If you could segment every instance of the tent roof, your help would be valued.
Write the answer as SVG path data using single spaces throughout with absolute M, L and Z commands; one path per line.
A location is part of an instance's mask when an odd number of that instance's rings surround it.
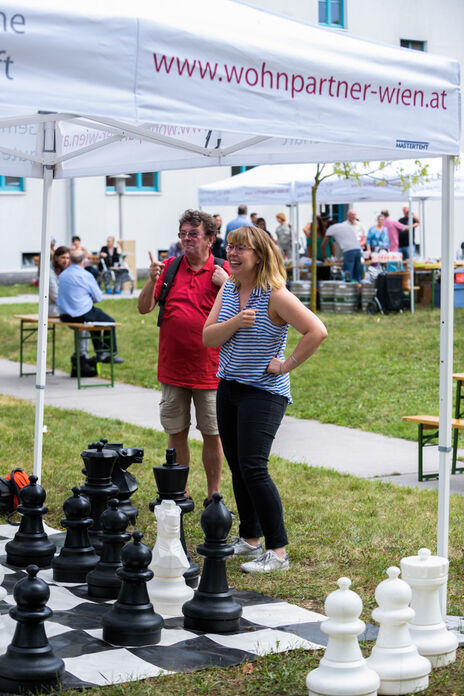
M 311 191 L 314 181 L 316 164 L 298 164 L 296 165 L 262 165 L 237 175 L 198 188 L 198 202 L 200 206 L 212 205 L 265 204 L 288 204 L 311 201 Z M 400 175 L 406 177 L 413 174 L 417 169 L 416 163 L 411 160 L 397 161 L 380 169 L 380 162 L 371 162 L 367 168 L 359 167 L 359 171 L 370 172 L 360 176 L 359 180 L 344 179 L 335 175 L 323 181 L 318 188 L 317 199 L 319 203 L 349 203 L 355 201 L 395 201 L 407 198 Z M 420 160 L 422 165 L 428 164 L 427 181 L 412 187 L 413 197 L 428 198 L 441 198 L 441 161 L 437 159 Z M 455 196 L 464 197 L 464 177 L 463 168 L 459 163 L 455 173 Z M 324 174 L 330 171 L 330 165 L 327 165 Z
M 176 0 L 170 3 L 150 3 L 134 0 L 128 5 L 120 0 L 87 0 L 63 4 L 61 0 L 24 0 L 19 7 L 13 0 L 5 0 L 2 43 L 4 76 L 0 98 L 0 146 L 5 154 L 3 171 L 8 174 L 40 176 L 43 161 L 56 163 L 55 177 L 93 175 L 124 170 L 143 171 L 227 164 L 393 159 L 407 156 L 457 154 L 460 134 L 459 65 L 454 60 L 367 41 L 282 17 L 233 0 Z M 40 158 L 32 166 L 20 159 L 40 154 L 41 126 L 28 126 L 37 111 L 57 112 L 56 157 Z

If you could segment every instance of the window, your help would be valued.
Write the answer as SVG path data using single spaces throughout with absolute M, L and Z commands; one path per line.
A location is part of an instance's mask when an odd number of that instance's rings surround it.
M 22 268 L 32 268 L 38 264 L 35 263 L 35 259 L 38 259 L 40 255 L 40 250 L 35 252 L 23 252 L 21 256 L 22 256 L 22 260 L 21 264 Z
M 410 49 L 422 51 L 425 51 L 425 42 L 423 41 L 411 40 L 405 39 L 401 39 L 400 42 L 401 47 L 404 47 Z
M 24 179 L 19 177 L 9 176 L 0 176 L 0 191 L 24 191 Z
M 159 185 L 159 172 L 148 172 L 146 173 L 134 173 L 129 175 L 130 178 L 126 179 L 126 192 L 157 192 L 160 190 Z M 106 190 L 110 192 L 115 191 L 114 180 L 112 176 L 106 176 Z
M 254 168 L 254 164 L 253 166 L 232 166 L 231 169 L 231 176 L 233 176 L 237 175 Z
M 318 18 L 319 24 L 342 28 L 344 27 L 344 4 L 343 0 L 319 0 L 318 5 Z

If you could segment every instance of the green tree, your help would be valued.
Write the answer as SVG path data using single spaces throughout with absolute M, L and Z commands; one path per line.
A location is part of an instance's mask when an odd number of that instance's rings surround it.
M 324 163 L 317 163 L 315 175 L 311 193 L 312 211 L 311 236 L 311 255 L 312 259 L 311 276 L 314 280 L 317 276 L 317 193 L 322 182 L 332 177 L 337 177 L 341 179 L 348 179 L 354 182 L 358 182 L 360 187 L 367 181 L 380 187 L 389 184 L 397 185 L 401 194 L 406 193 L 409 187 L 422 183 L 427 180 L 428 164 L 424 163 L 419 160 L 414 160 L 414 169 L 406 171 L 403 165 L 390 162 L 380 162 L 372 165 L 368 162 L 357 163 L 343 162 L 337 162 L 332 164 Z M 311 311 L 316 312 L 316 283 L 311 283 Z

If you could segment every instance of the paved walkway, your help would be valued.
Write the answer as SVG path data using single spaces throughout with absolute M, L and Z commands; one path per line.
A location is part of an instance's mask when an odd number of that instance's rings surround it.
M 272 452 L 289 460 L 332 469 L 368 479 L 377 478 L 390 481 L 396 484 L 432 488 L 438 488 L 438 481 L 417 482 L 417 444 L 413 442 L 348 428 L 324 424 L 311 420 L 304 420 L 286 416 L 278 432 Z M 69 409 L 79 409 L 102 417 L 118 419 L 140 426 L 162 430 L 159 420 L 159 391 L 118 383 L 112 389 L 78 390 L 76 381 L 66 373 L 57 370 L 54 376 L 48 375 L 45 399 L 46 405 Z M 35 380 L 33 376 L 19 378 L 19 364 L 8 360 L 0 359 L 0 393 L 35 402 Z M 425 452 L 425 471 L 436 469 L 438 460 L 437 448 L 428 448 Z M 451 492 L 464 494 L 464 476 L 451 476 Z M 200 433 L 193 426 L 189 435 L 193 438 L 200 439 Z M 26 369 L 34 369 L 32 365 Z
M 410 441 L 328 424 L 323 424 L 313 420 L 304 420 L 286 416 L 278 432 L 272 452 L 288 460 L 331 469 L 369 479 L 380 479 L 400 485 L 409 485 L 424 488 L 438 488 L 438 480 L 417 482 L 417 443 Z M 163 431 L 159 419 L 159 391 L 118 383 L 113 389 L 77 390 L 76 380 L 57 370 L 55 376 L 47 376 L 45 404 L 68 409 L 78 409 L 103 417 L 120 419 L 137 425 Z M 0 393 L 35 402 L 35 377 L 19 377 L 19 364 L 0 358 Z M 436 446 L 424 450 L 424 471 L 436 471 L 438 466 L 438 454 Z M 37 304 L 38 294 L 28 294 L 11 297 L 0 297 L 0 303 L 7 304 L 26 303 Z M 451 492 L 464 494 L 464 475 L 451 476 Z M 105 299 L 116 300 L 139 296 L 140 290 L 135 289 L 132 296 L 127 290 L 118 295 L 105 295 Z M 200 433 L 192 425 L 190 438 L 201 439 Z M 33 365 L 25 369 L 34 370 Z

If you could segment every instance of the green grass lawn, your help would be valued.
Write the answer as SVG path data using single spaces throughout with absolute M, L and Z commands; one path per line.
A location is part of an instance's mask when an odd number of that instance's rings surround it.
M 291 374 L 291 380 L 294 403 L 287 410 L 288 415 L 356 428 L 414 440 L 417 436 L 416 427 L 401 421 L 402 415 L 420 413 L 439 414 L 439 311 L 420 309 L 413 317 L 408 313 L 387 316 L 362 314 L 344 315 L 324 313 L 320 315 L 328 328 L 329 336 L 315 355 Z M 117 301 L 103 300 L 99 306 L 123 324 L 118 333 L 119 352 L 125 359 L 125 363 L 117 368 L 116 376 L 119 381 L 156 388 L 157 344 L 156 313 L 144 316 L 138 315 L 135 298 Z M 0 305 L 1 336 L 0 356 L 14 360 L 19 359 L 19 321 L 13 318 L 15 314 L 35 312 L 36 308 L 30 305 Z M 57 351 L 57 366 L 67 372 L 70 368 L 70 356 L 73 351 L 72 331 L 60 329 L 56 331 Z M 457 309 L 455 317 L 455 370 L 464 371 L 464 309 Z M 294 347 L 298 339 L 297 332 L 290 330 L 287 355 Z M 35 343 L 26 354 L 26 359 L 35 363 Z
M 11 297 L 16 296 L 22 294 L 38 294 L 38 287 L 37 287 L 31 283 L 25 284 L 17 284 L 5 286 L 6 285 L 0 285 L 0 297 Z
M 375 605 L 374 593 L 376 585 L 386 577 L 384 570 L 424 546 L 435 550 L 438 499 L 436 491 L 415 489 L 360 479 L 271 457 L 271 470 L 282 496 L 290 542 L 290 572 L 254 577 L 239 572 L 239 559 L 228 560 L 229 584 L 242 590 L 255 590 L 321 613 L 327 593 L 337 589 L 336 580 L 345 575 L 352 579 L 352 587 L 364 601 L 363 620 L 372 621 L 370 614 Z M 83 483 L 81 452 L 91 442 L 103 437 L 145 450 L 144 463 L 131 468 L 138 479 L 139 489 L 132 499 L 140 510 L 138 526 L 150 546 L 155 540 L 155 518 L 148 508 L 148 502 L 157 496 L 151 467 L 164 463 L 166 435 L 117 421 L 98 418 L 82 412 L 47 408 L 44 415 L 48 433 L 44 437 L 42 482 L 47 491 L 48 523 L 57 529 L 63 516 L 62 505 L 74 486 Z M 296 696 L 307 694 L 304 684 L 305 674 L 317 665 L 322 653 L 295 652 L 261 658 L 255 663 L 226 670 L 210 669 L 197 673 L 172 675 L 138 683 L 92 690 L 92 694 L 141 696 L 155 691 L 163 696 L 214 694 L 225 696 L 264 694 Z M 7 472 L 19 465 L 31 473 L 33 455 L 34 406 L 25 402 L 0 395 L 1 420 L 0 425 L 0 472 Z M 462 521 L 464 514 L 464 497 L 452 495 L 450 501 L 450 566 L 448 612 L 460 615 L 464 614 L 464 559 L 462 551 Z M 426 696 L 463 695 L 464 651 L 459 650 L 457 663 L 446 669 L 436 670 Z M 189 491 L 197 503 L 204 499 L 205 485 L 199 442 L 192 442 L 192 462 L 189 480 Z M 185 518 L 185 532 L 190 554 L 197 562 L 196 545 L 202 540 L 200 524 L 201 504 Z M 225 502 L 234 510 L 230 476 L 226 470 L 222 487 Z M 237 534 L 237 521 L 233 522 L 232 534 Z M 373 645 L 367 644 L 365 648 L 368 653 Z

